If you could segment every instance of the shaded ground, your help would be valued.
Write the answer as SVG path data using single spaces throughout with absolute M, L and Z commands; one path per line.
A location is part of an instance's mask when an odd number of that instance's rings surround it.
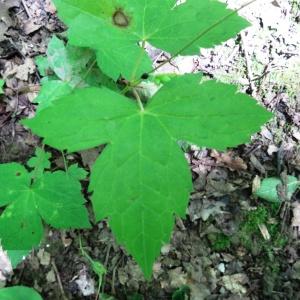
M 224 153 L 193 147 L 188 148 L 187 155 L 193 173 L 195 191 L 191 198 L 186 220 L 177 220 L 171 243 L 162 247 L 162 255 L 154 265 L 154 280 L 146 284 L 138 267 L 115 242 L 105 221 L 96 225 L 92 231 L 76 232 L 59 232 L 49 229 L 45 243 L 41 250 L 36 250 L 18 267 L 10 284 L 22 284 L 34 287 L 48 300 L 63 299 L 63 295 L 68 299 L 95 299 L 95 295 L 83 297 L 76 280 L 93 285 L 96 278 L 89 265 L 79 252 L 79 233 L 91 257 L 104 263 L 108 270 L 104 283 L 105 292 L 119 299 L 128 299 L 131 294 L 138 293 L 146 299 L 171 299 L 175 290 L 186 285 L 191 289 L 191 299 L 300 299 L 300 278 L 299 205 L 299 193 L 294 195 L 290 203 L 281 207 L 268 204 L 252 196 L 253 181 L 270 176 L 280 176 L 285 173 L 298 176 L 300 171 L 300 86 L 299 82 L 300 64 L 300 4 L 295 1 L 259 1 L 246 11 L 240 13 L 254 24 L 235 39 L 213 49 L 203 50 L 199 56 L 175 59 L 175 66 L 166 66 L 166 71 L 187 72 L 201 71 L 222 81 L 238 84 L 243 91 L 252 95 L 275 114 L 274 119 L 253 138 L 252 142 Z M 5 96 L 0 103 L 0 161 L 24 161 L 31 156 L 39 141 L 17 123 L 23 116 L 32 116 L 35 111 L 32 103 L 38 92 L 40 79 L 33 60 L 35 56 L 45 53 L 50 36 L 63 31 L 63 25 L 57 20 L 53 6 L 46 0 L 11 1 L 1 2 L 0 53 L 0 71 L 6 82 Z M 75 154 L 67 158 L 84 164 L 93 153 Z M 150 50 L 153 57 L 158 62 L 166 58 L 167 54 Z M 53 150 L 54 160 L 52 165 L 61 167 L 61 155 Z M 232 7 L 240 7 L 241 1 L 229 1 Z M 271 235 L 268 241 L 266 231 Z

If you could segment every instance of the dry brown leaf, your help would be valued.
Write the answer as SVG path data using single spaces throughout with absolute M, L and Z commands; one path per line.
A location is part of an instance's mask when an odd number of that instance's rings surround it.
M 215 150 L 212 150 L 211 156 L 216 159 L 217 164 L 222 166 L 227 167 L 232 171 L 240 171 L 245 170 L 247 169 L 247 165 L 244 161 L 243 159 L 238 156 L 236 156 L 234 152 L 231 151 L 224 153 L 219 152 Z

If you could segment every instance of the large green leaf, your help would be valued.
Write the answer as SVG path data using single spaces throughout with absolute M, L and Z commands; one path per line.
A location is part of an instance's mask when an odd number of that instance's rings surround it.
M 2 192 L 0 198 L 0 206 L 6 208 L 0 217 L 0 237 L 1 243 L 6 250 L 11 251 L 26 251 L 38 246 L 43 236 L 43 229 L 42 220 L 44 220 L 50 225 L 58 229 L 81 228 L 89 228 L 90 226 L 87 212 L 84 206 L 85 201 L 81 194 L 81 186 L 78 180 L 82 179 L 83 173 L 75 166 L 70 168 L 71 172 L 66 173 L 59 171 L 53 173 L 47 172 L 43 172 L 45 168 L 49 167 L 48 159 L 50 155 L 37 148 L 36 156 L 29 161 L 29 165 L 34 168 L 33 173 L 28 173 L 24 167 L 16 163 L 4 164 L 0 164 L 0 184 Z
M 3 300 L 42 300 L 41 296 L 33 289 L 26 287 L 21 286 L 18 286 L 14 287 L 4 288 L 0 289 L 0 299 Z
M 139 48 L 138 44 L 148 42 L 157 47 L 174 54 L 184 48 L 201 33 L 203 33 L 223 18 L 223 25 L 214 27 L 201 38 L 184 50 L 181 54 L 197 54 L 200 47 L 210 47 L 236 35 L 242 29 L 249 25 L 246 21 L 234 14 L 229 18 L 225 19 L 232 11 L 226 9 L 226 5 L 213 0 L 188 0 L 183 4 L 175 6 L 177 0 L 114 0 L 100 0 L 96 1 L 84 0 L 55 0 L 60 15 L 69 27 L 69 39 L 71 44 L 83 47 L 89 47 L 97 50 L 98 56 L 98 63 L 104 72 L 115 79 L 122 75 L 128 79 L 133 79 L 148 71 L 151 67 L 151 63 L 145 51 Z
M 177 140 L 187 140 L 196 144 L 221 149 L 248 141 L 252 133 L 261 127 L 272 115 L 259 106 L 248 96 L 236 93 L 235 88 L 213 81 L 206 81 L 199 84 L 201 78 L 197 75 L 188 75 L 174 79 L 160 89 L 143 111 L 133 100 L 131 100 L 105 88 L 89 88 L 75 91 L 72 95 L 61 98 L 51 107 L 44 110 L 33 119 L 24 121 L 35 133 L 45 138 L 45 143 L 62 150 L 76 151 L 90 148 L 102 143 L 108 143 L 103 153 L 93 166 L 90 189 L 93 193 L 92 199 L 97 221 L 107 217 L 117 239 L 139 263 L 147 277 L 150 277 L 153 262 L 158 255 L 162 245 L 169 241 L 175 215 L 184 216 L 192 184 L 188 166 L 183 154 L 177 144 Z

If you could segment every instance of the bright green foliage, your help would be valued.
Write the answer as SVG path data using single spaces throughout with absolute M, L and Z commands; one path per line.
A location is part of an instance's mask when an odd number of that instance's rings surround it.
M 42 177 L 45 169 L 49 169 L 50 167 L 50 162 L 49 160 L 51 156 L 51 154 L 42 150 L 41 148 L 37 148 L 36 150 L 35 157 L 32 157 L 27 163 L 28 166 L 34 169 L 32 178 L 36 179 Z
M 14 287 L 4 288 L 0 289 L 0 299 L 3 300 L 42 300 L 41 296 L 33 289 L 26 287 L 21 286 L 18 286 Z
M 232 11 L 228 10 L 225 5 L 214 0 L 188 0 L 183 4 L 175 6 L 177 0 L 101 0 L 97 1 L 83 0 L 55 0 L 59 14 L 69 27 L 69 40 L 71 44 L 81 47 L 89 47 L 97 51 L 98 64 L 105 73 L 116 80 L 120 75 L 130 80 L 138 77 L 151 69 L 151 62 L 145 51 L 137 44 L 148 42 L 154 46 L 174 54 L 181 50 L 198 36 L 219 21 L 229 15 Z M 180 54 L 197 54 L 200 47 L 209 47 L 227 40 L 249 25 L 246 21 L 236 15 L 224 20 L 221 26 L 217 26 L 196 42 L 191 44 Z
M 258 190 L 254 193 L 256 196 L 268 201 L 273 202 L 277 202 L 277 203 L 282 201 L 278 195 L 278 186 L 282 186 L 282 182 L 279 178 L 273 177 L 272 177 L 264 179 L 261 183 L 261 185 Z M 300 184 L 300 182 L 296 177 L 292 176 L 288 176 L 287 179 L 287 198 L 290 199 L 294 193 L 298 188 Z
M 1 188 L 0 207 L 6 207 L 0 218 L 0 237 L 3 248 L 9 251 L 22 251 L 20 252 L 12 252 L 13 255 L 18 254 L 18 256 L 38 245 L 42 239 L 44 230 L 43 229 L 42 220 L 53 227 L 61 229 L 78 228 L 89 228 L 90 226 L 87 212 L 84 206 L 85 201 L 81 194 L 81 186 L 78 180 L 84 177 L 82 171 L 76 166 L 70 167 L 70 172 L 66 173 L 59 171 L 52 173 L 42 171 L 50 166 L 48 161 L 49 155 L 37 148 L 36 157 L 30 160 L 29 165 L 35 169 L 30 173 L 21 165 L 14 163 L 4 164 L 0 165 L 0 184 Z
M 215 251 L 223 251 L 230 248 L 230 243 L 231 245 L 230 239 L 229 237 L 222 233 L 218 233 L 214 234 L 210 234 L 209 236 L 209 239 L 211 243 L 212 249 Z
M 21 261 L 28 255 L 30 251 L 28 250 L 8 250 L 7 253 L 9 258 L 11 262 L 12 267 L 15 268 L 16 268 Z
M 88 73 L 86 68 L 90 66 L 95 59 L 94 52 L 88 49 L 74 47 L 69 45 L 65 46 L 64 42 L 59 39 L 55 36 L 53 36 L 48 45 L 47 56 L 40 56 L 35 59 L 38 66 L 40 74 L 46 77 L 41 80 L 42 87 L 41 91 L 35 101 L 38 105 L 37 113 L 45 108 L 52 105 L 53 101 L 63 96 L 71 93 L 75 87 L 79 87 L 91 85 L 96 86 L 105 85 L 112 89 L 116 89 L 116 85 L 98 69 L 92 67 Z M 50 72 L 54 73 L 52 76 Z
M 91 88 L 76 90 L 73 94 L 61 98 L 51 107 L 44 110 L 33 119 L 24 121 L 35 133 L 45 138 L 45 143 L 62 150 L 77 151 L 94 147 L 100 144 L 109 143 L 96 162 L 92 171 L 90 189 L 93 193 L 92 199 L 97 221 L 108 217 L 110 225 L 118 241 L 126 246 L 129 253 L 133 255 L 144 271 L 146 277 L 150 277 L 153 263 L 159 253 L 161 246 L 169 241 L 174 221 L 174 215 L 184 217 L 189 195 L 192 190 L 192 183 L 188 165 L 178 145 L 178 140 L 186 140 L 197 145 L 222 149 L 248 141 L 251 134 L 259 129 L 272 115 L 259 106 L 248 96 L 236 93 L 235 87 L 212 81 L 205 81 L 199 84 L 201 77 L 197 75 L 188 75 L 175 78 L 163 86 L 143 110 L 132 100 L 105 88 Z
M 57 77 L 59 79 L 67 83 L 71 86 L 77 85 L 82 79 L 82 75 L 86 72 L 86 68 L 88 64 L 94 57 L 94 53 L 90 50 L 81 48 L 73 47 L 69 45 L 65 46 L 64 42 L 55 36 L 53 36 L 48 45 L 48 48 L 46 53 L 46 57 L 37 57 L 37 63 L 42 76 L 46 76 L 51 69 Z
M 0 80 L 0 95 L 3 94 L 3 88 L 5 81 L 4 80 Z
M 70 85 L 66 82 L 65 82 L 58 80 L 49 80 L 48 78 L 44 78 L 42 81 L 42 87 L 41 91 L 35 101 L 38 105 L 38 112 L 39 112 L 43 109 L 52 105 L 53 101 L 65 95 L 71 94 L 72 90 L 72 89 Z

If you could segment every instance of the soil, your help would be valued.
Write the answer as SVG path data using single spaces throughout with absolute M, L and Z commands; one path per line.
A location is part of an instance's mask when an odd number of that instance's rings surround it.
M 105 293 L 119 299 L 172 299 L 176 290 L 188 285 L 190 299 L 300 299 L 300 241 L 299 192 L 294 194 L 291 200 L 283 205 L 275 206 L 253 196 L 252 187 L 257 181 L 267 177 L 275 176 L 284 178 L 286 174 L 300 177 L 300 83 L 300 3 L 292 0 L 278 1 L 261 0 L 253 4 L 247 9 L 239 12 L 253 24 L 234 39 L 212 49 L 201 50 L 199 55 L 191 57 L 179 57 L 170 65 L 166 65 L 161 72 L 202 72 L 221 81 L 238 85 L 241 91 L 251 95 L 274 114 L 274 118 L 249 143 L 221 153 L 214 150 L 189 146 L 186 154 L 193 174 L 195 191 L 192 195 L 185 220 L 177 219 L 170 244 L 163 246 L 160 256 L 154 266 L 153 280 L 146 282 L 138 266 L 115 241 L 107 223 L 103 221 L 88 231 L 58 231 L 48 228 L 45 242 L 40 248 L 35 250 L 18 266 L 7 285 L 23 285 L 34 287 L 46 300 L 71 299 L 96 299 L 93 290 L 97 289 L 97 277 L 79 249 L 80 237 L 90 256 L 104 265 L 107 270 L 102 287 Z M 41 79 L 34 62 L 34 57 L 45 53 L 51 36 L 62 33 L 66 28 L 57 17 L 55 9 L 49 0 L 0 0 L 0 74 L 6 80 L 5 95 L 0 102 L 0 163 L 16 161 L 23 163 L 33 155 L 35 147 L 42 142 L 18 123 L 20 119 L 34 115 L 34 99 L 38 93 Z M 66 159 L 84 165 L 98 149 L 87 152 L 70 155 Z M 150 54 L 157 64 L 167 58 L 168 54 L 149 47 Z M 53 165 L 59 167 L 62 159 L 60 153 L 49 148 L 53 155 Z M 243 1 L 229 0 L 228 4 L 233 8 L 239 7 Z

